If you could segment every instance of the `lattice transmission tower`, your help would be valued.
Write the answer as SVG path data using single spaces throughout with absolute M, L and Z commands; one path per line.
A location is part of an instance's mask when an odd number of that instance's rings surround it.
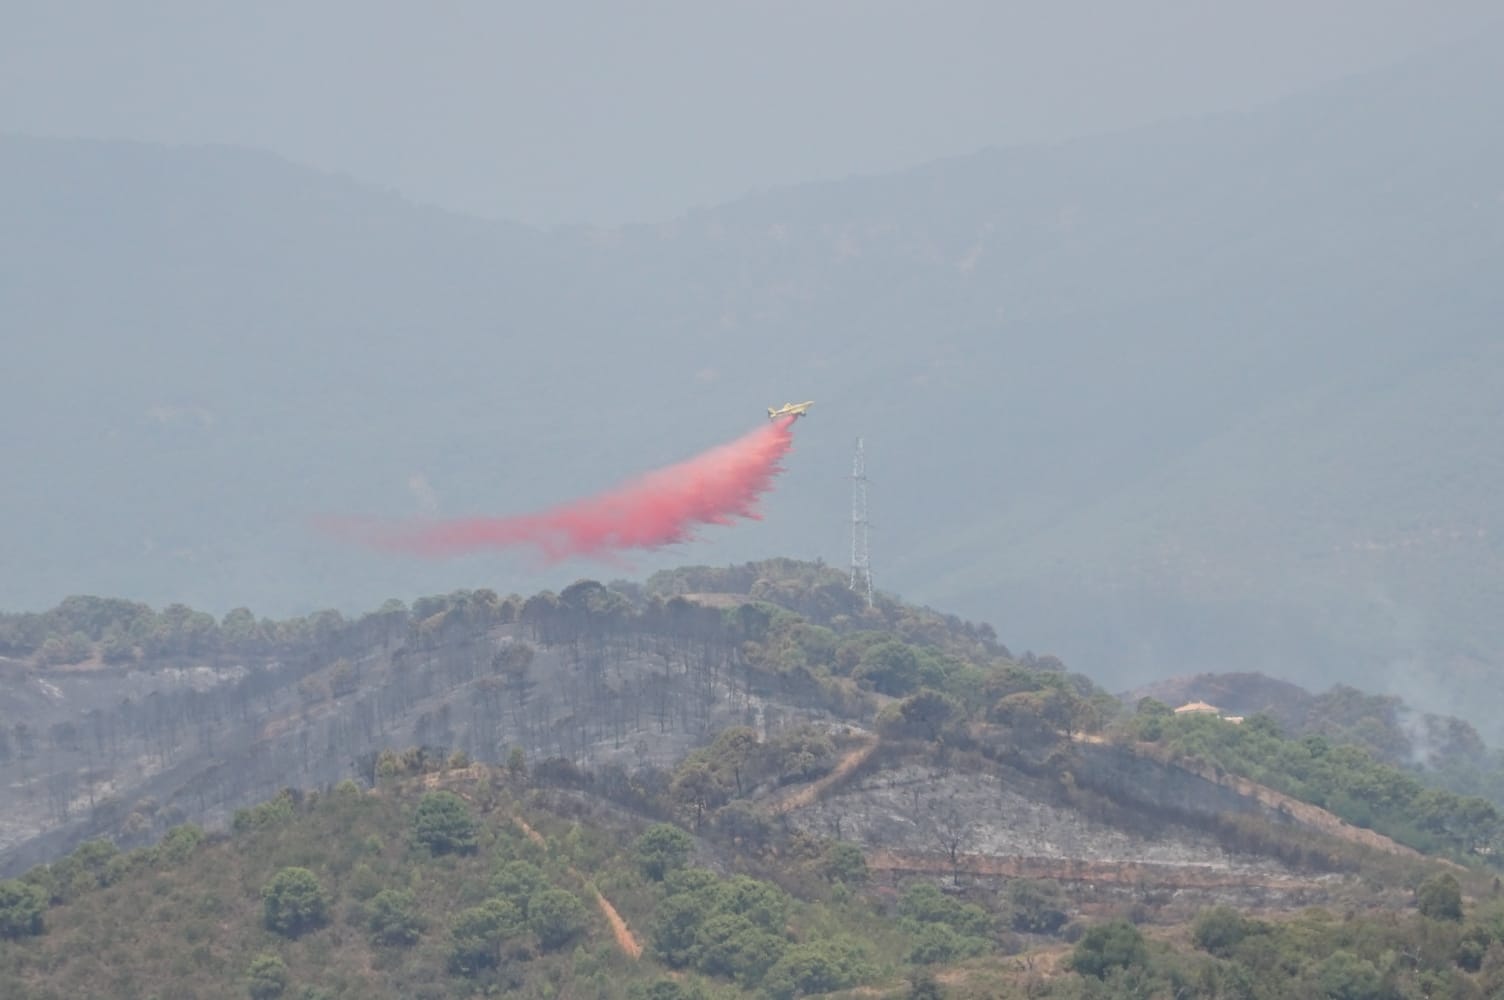
M 851 478 L 853 482 L 851 527 L 851 563 L 849 587 L 864 596 L 869 607 L 873 604 L 873 588 L 870 562 L 868 504 L 863 439 L 857 438 Z

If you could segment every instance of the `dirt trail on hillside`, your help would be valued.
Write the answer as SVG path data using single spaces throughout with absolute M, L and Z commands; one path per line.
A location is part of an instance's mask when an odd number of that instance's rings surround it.
M 877 737 L 868 735 L 864 742 L 846 753 L 831 772 L 812 783 L 798 787 L 785 797 L 773 803 L 770 810 L 775 815 L 781 815 L 812 804 L 830 787 L 843 779 L 864 762 L 874 752 L 878 745 Z
M 867 854 L 867 866 L 874 871 L 910 872 L 948 875 L 958 871 L 965 875 L 1037 879 L 1117 885 L 1209 889 L 1257 886 L 1285 890 L 1320 888 L 1327 884 L 1323 879 L 1290 875 L 1221 871 L 1210 867 L 1137 862 L 1117 862 L 1041 857 L 997 857 L 982 855 L 960 855 L 959 864 L 953 866 L 947 856 L 876 850 Z
M 514 816 L 514 822 L 524 833 L 529 839 L 540 846 L 546 846 L 546 841 L 544 837 L 532 827 L 520 816 Z
M 640 958 L 643 948 L 612 903 L 575 868 L 569 867 L 570 874 L 586 885 L 594 896 L 598 907 L 611 929 L 614 938 L 621 951 L 630 958 L 635 960 Z M 515 824 L 535 843 L 541 846 L 546 846 L 546 839 L 520 816 L 513 816 Z
M 643 949 L 624 920 L 608 899 L 596 889 L 595 894 L 598 906 L 611 928 L 616 941 L 623 953 L 634 960 L 640 958 Z
M 423 787 L 427 789 L 443 788 L 470 802 L 474 802 L 474 797 L 459 787 L 459 782 L 466 781 L 479 782 L 485 778 L 486 770 L 482 764 L 472 764 L 462 768 L 458 768 L 424 774 L 420 779 Z

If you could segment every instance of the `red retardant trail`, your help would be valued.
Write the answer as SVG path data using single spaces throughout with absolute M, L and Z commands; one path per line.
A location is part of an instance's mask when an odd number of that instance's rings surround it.
M 455 556 L 490 549 L 533 547 L 550 563 L 580 555 L 607 558 L 622 550 L 655 548 L 692 539 L 697 525 L 732 523 L 734 518 L 761 519 L 754 506 L 782 469 L 779 463 L 792 447 L 794 417 L 785 417 L 683 462 L 642 475 L 606 493 L 570 502 L 536 513 L 504 517 L 476 517 L 418 524 L 354 525 L 347 522 L 330 527 L 377 547 L 431 557 Z

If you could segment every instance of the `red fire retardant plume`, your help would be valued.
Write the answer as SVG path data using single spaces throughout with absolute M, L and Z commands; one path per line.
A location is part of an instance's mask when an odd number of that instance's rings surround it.
M 417 524 L 357 525 L 346 522 L 325 526 L 380 548 L 431 557 L 455 556 L 489 549 L 534 548 L 551 563 L 576 556 L 607 558 L 626 549 L 651 549 L 692 539 L 697 525 L 729 525 L 735 518 L 761 519 L 754 505 L 782 469 L 779 463 L 792 447 L 794 417 L 785 417 L 685 461 L 638 477 L 611 491 L 530 514 L 506 517 L 475 517 Z

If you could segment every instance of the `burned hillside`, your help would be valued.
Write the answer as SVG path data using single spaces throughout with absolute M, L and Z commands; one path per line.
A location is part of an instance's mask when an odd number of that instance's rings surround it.
M 523 763 L 542 781 L 582 788 L 756 843 L 769 824 L 854 840 L 922 869 L 937 856 L 988 858 L 990 864 L 1148 864 L 1229 876 L 1342 870 L 1354 863 L 1313 840 L 1327 834 L 1259 798 L 1258 780 L 1235 788 L 1167 744 L 1150 754 L 1133 749 L 1158 726 L 1048 656 L 1012 655 L 989 628 L 882 597 L 870 608 L 827 566 L 777 560 L 724 569 L 688 568 L 637 584 L 584 582 L 526 598 L 472 590 L 386 607 L 355 620 L 330 612 L 275 624 L 236 611 L 221 622 L 177 607 L 160 613 L 124 602 L 75 599 L 44 615 L 6 617 L 0 631 L 9 658 L 0 674 L 8 721 L 0 764 L 5 801 L 1 867 L 12 872 L 57 856 L 91 836 L 142 844 L 183 821 L 223 826 L 235 810 L 289 788 L 322 788 L 350 777 L 371 785 L 385 769 L 409 773 L 456 762 Z M 1438 825 L 1421 847 L 1474 857 L 1499 836 L 1498 813 L 1454 796 L 1424 800 Z M 1259 754 L 1286 753 L 1287 742 L 1261 722 L 1246 731 Z M 1340 755 L 1324 766 L 1341 781 L 1373 778 Z M 961 832 L 946 849 L 928 822 L 952 813 Z M 1271 793 L 1298 803 L 1299 789 Z

